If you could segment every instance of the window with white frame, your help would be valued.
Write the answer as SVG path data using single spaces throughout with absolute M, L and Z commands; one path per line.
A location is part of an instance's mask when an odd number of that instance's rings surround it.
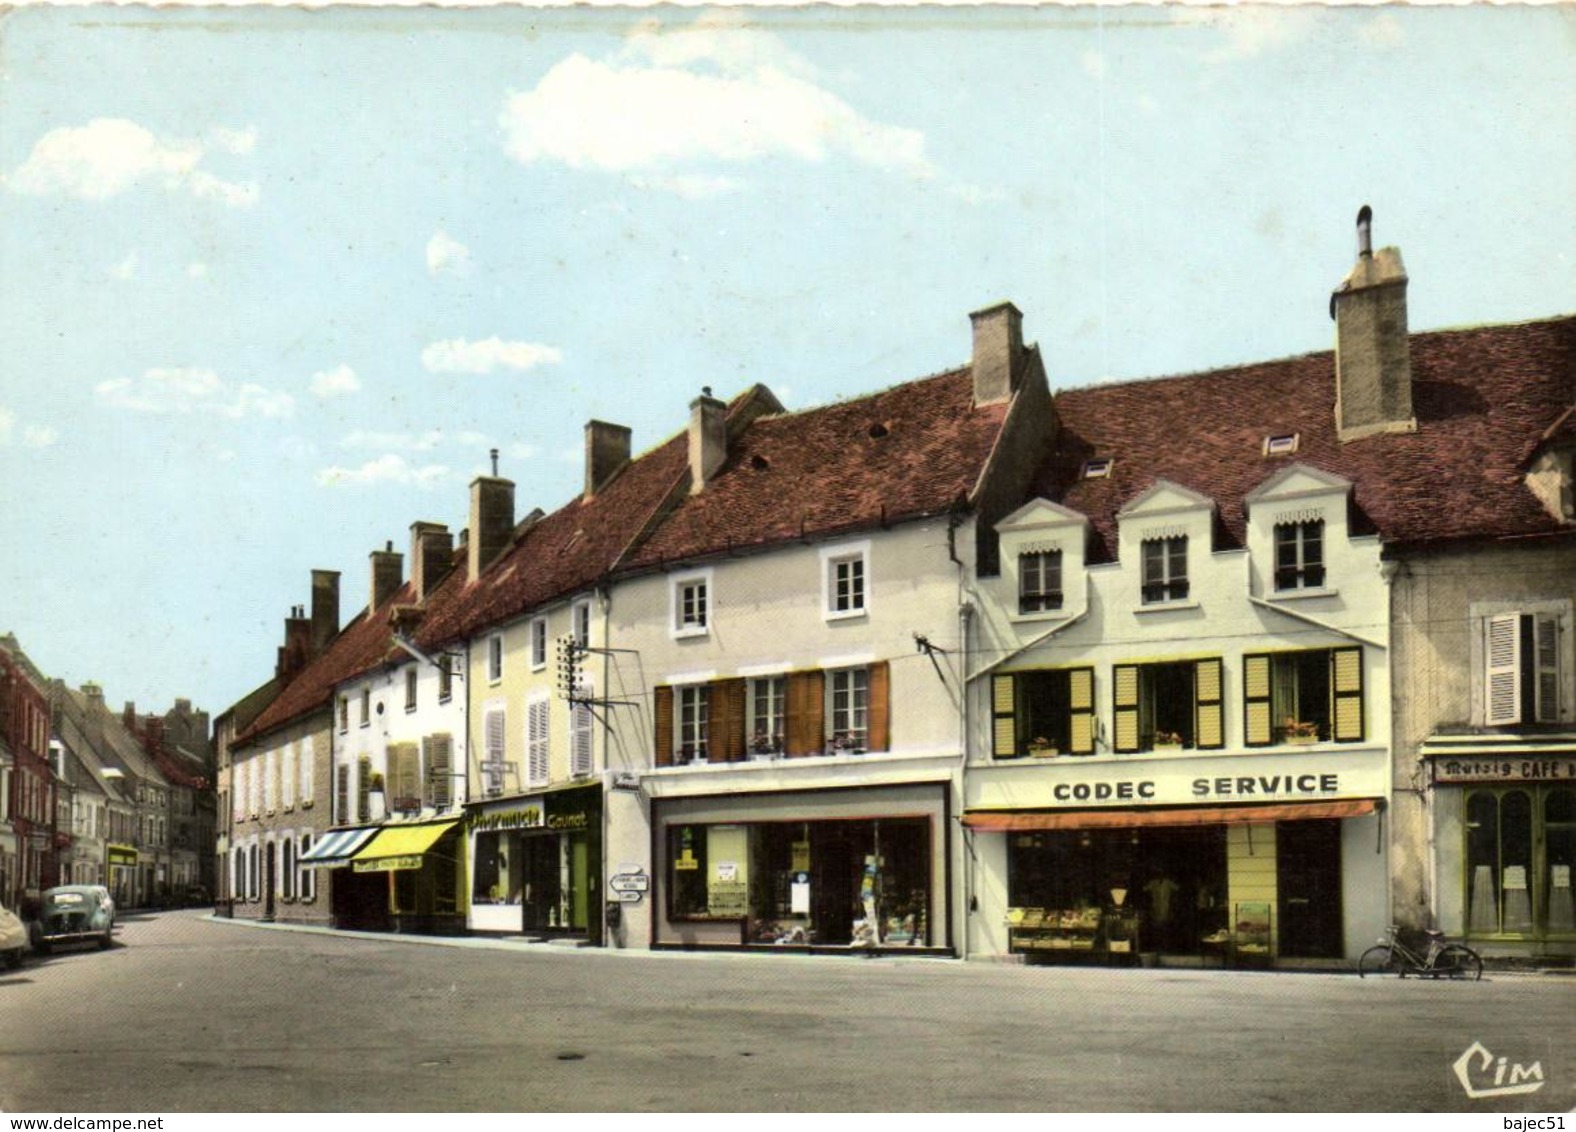
M 437 655 L 438 679 L 438 698 L 440 703 L 446 703 L 452 699 L 453 681 L 453 657 L 447 652 L 441 652 Z
M 359 725 L 364 728 L 370 726 L 371 714 L 370 687 L 366 687 L 361 690 L 359 698 Z
M 293 744 L 286 744 L 281 752 L 280 765 L 280 804 L 283 809 L 292 809 L 295 804 L 295 786 L 296 754 Z
M 572 631 L 576 644 L 582 647 L 589 647 L 591 636 L 591 604 L 589 600 L 584 600 L 574 604 L 572 608 Z
M 302 741 L 300 752 L 299 771 L 299 788 L 300 798 L 303 805 L 310 805 L 314 798 L 314 782 L 313 745 L 311 739 Z
M 674 578 L 671 584 L 670 594 L 672 634 L 676 637 L 704 635 L 708 630 L 710 619 L 710 572 L 700 574 L 685 575 Z
M 311 833 L 302 833 L 300 837 L 297 858 L 299 875 L 298 880 L 298 889 L 300 898 L 303 902 L 313 900 L 315 896 L 315 869 L 298 863 L 308 855 L 313 842 Z
M 263 788 L 262 759 L 254 758 L 248 761 L 250 810 L 254 817 L 261 813 L 263 808 Z
M 526 786 L 531 787 L 546 786 L 550 780 L 550 699 L 543 694 L 528 701 L 526 707 Z
M 830 697 L 829 724 L 831 733 L 828 737 L 832 750 L 863 751 L 868 747 L 869 674 L 866 667 L 833 670 L 828 675 Z
M 409 666 L 405 671 L 405 711 L 410 712 L 417 710 L 418 702 L 418 670 L 413 666 Z
M 282 860 L 280 870 L 281 894 L 284 899 L 292 901 L 296 898 L 296 852 L 293 834 L 286 832 L 280 844 Z
M 679 762 L 705 761 L 707 756 L 709 712 L 709 686 L 702 684 L 680 686 L 676 690 L 676 750 Z
M 570 704 L 569 761 L 569 773 L 572 778 L 587 777 L 593 773 L 593 737 L 594 717 L 589 703 L 578 701 Z M 590 687 L 582 681 L 582 694 L 590 699 Z
M 823 566 L 824 609 L 828 618 L 850 617 L 862 614 L 868 611 L 869 551 L 867 544 L 854 547 L 838 548 L 822 552 Z
M 1273 533 L 1275 562 L 1274 587 L 1277 592 L 1323 588 L 1325 582 L 1324 541 L 1324 522 L 1319 519 L 1276 523 Z
M 1145 605 L 1185 601 L 1189 593 L 1187 561 L 1188 538 L 1184 535 L 1145 539 L 1142 544 L 1142 601 Z
M 1484 695 L 1484 720 L 1488 727 L 1560 722 L 1569 708 L 1564 702 L 1565 682 L 1562 670 L 1561 617 L 1557 610 L 1511 611 L 1487 616 L 1483 621 Z
M 1019 554 L 1019 613 L 1030 613 L 1060 610 L 1063 604 L 1062 579 L 1062 551 L 1054 549 L 1046 549 Z
M 348 696 L 342 695 L 338 697 L 337 705 L 338 727 L 342 733 L 348 730 L 349 724 L 349 701 Z
M 504 643 L 502 634 L 494 634 L 487 639 L 487 678 L 490 683 L 497 683 L 502 679 L 503 671 Z
M 539 617 L 532 620 L 530 624 L 530 661 L 532 670 L 539 670 L 545 667 L 547 663 L 548 647 L 548 623 L 546 617 Z
M 756 755 L 778 755 L 784 752 L 786 712 L 786 678 L 781 675 L 750 679 L 748 689 L 748 708 L 749 712 L 748 733 L 749 753 Z

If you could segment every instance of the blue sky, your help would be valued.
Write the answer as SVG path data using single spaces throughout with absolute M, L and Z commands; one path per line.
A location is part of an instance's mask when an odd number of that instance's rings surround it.
M 288 608 L 308 601 L 311 568 L 341 569 L 344 618 L 366 603 L 368 553 L 422 518 L 464 527 L 467 485 L 496 446 L 521 510 L 559 507 L 580 489 L 582 424 L 593 417 L 631 425 L 638 451 L 676 432 L 703 384 L 724 396 L 762 380 L 794 409 L 852 396 L 961 364 L 969 356 L 969 310 L 1013 299 L 1057 387 L 1177 373 L 1330 348 L 1327 296 L 1352 264 L 1356 209 L 1373 206 L 1376 241 L 1403 249 L 1413 330 L 1537 318 L 1576 310 L 1576 88 L 1570 8 L 570 9 L 18 9 L 0 24 L 0 620 L 48 673 L 160 711 L 181 695 L 216 713 L 269 677 Z

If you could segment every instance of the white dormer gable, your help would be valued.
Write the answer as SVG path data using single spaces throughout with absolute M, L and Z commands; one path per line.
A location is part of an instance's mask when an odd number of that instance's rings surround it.
M 1211 499 L 1171 481 L 1162 478 L 1132 500 L 1119 511 L 1117 517 L 1124 525 L 1130 520 L 1163 516 L 1179 513 L 1203 511 L 1211 514 L 1216 506 Z
M 1319 470 L 1305 464 L 1297 463 L 1280 469 L 1246 496 L 1245 503 L 1249 516 L 1254 517 L 1261 506 L 1315 499 L 1344 501 L 1352 486 L 1351 482 L 1339 476 Z
M 1353 486 L 1348 479 L 1298 462 L 1277 470 L 1244 498 L 1247 522 L 1246 539 L 1253 565 L 1252 572 L 1254 592 L 1272 597 L 1291 598 L 1333 596 L 1343 579 L 1350 580 L 1353 574 L 1346 505 Z M 1284 539 L 1289 540 L 1281 573 L 1277 573 L 1277 528 L 1282 528 Z
M 1090 522 L 1084 515 L 1043 498 L 1035 498 L 995 524 L 1001 551 L 1001 601 L 1013 620 L 1054 620 L 1080 616 L 1086 608 L 1085 561 Z M 1031 595 L 1025 601 L 1024 564 L 1033 572 L 1028 590 L 1049 587 L 1060 594 L 1059 599 Z M 1049 578 L 1044 572 L 1051 561 L 1060 578 Z

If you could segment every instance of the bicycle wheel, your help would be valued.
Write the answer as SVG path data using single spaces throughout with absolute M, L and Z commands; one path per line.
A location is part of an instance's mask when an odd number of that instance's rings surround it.
M 1401 960 L 1389 945 L 1379 944 L 1364 952 L 1359 961 L 1358 972 L 1360 977 L 1377 976 L 1387 974 L 1401 974 L 1403 969 Z
M 1481 978 L 1483 964 L 1478 954 L 1466 946 L 1458 944 L 1451 944 L 1443 948 L 1435 959 L 1434 970 L 1441 977 L 1475 981 Z

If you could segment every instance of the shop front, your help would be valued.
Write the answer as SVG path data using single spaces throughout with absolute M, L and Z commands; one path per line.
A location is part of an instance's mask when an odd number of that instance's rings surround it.
M 1576 916 L 1572 896 L 1572 870 L 1576 863 L 1576 735 L 1516 736 L 1434 736 L 1421 753 L 1429 771 L 1436 870 L 1435 915 L 1446 934 L 1465 938 L 1486 955 L 1537 957 L 1576 955 Z
M 599 784 L 519 797 L 472 806 L 468 819 L 472 863 L 468 924 L 476 932 L 583 938 L 592 943 L 600 942 L 602 930 L 601 858 L 602 792 Z
M 299 867 L 332 879 L 328 883 L 330 921 L 334 927 L 351 930 L 388 930 L 386 883 L 382 877 L 372 874 L 355 874 L 351 867 L 353 859 L 379 832 L 377 825 L 328 830 L 323 834 L 298 858 Z M 253 876 L 252 887 L 259 883 L 254 862 L 249 869 Z
M 348 883 L 342 887 L 357 894 L 357 904 L 372 910 L 372 917 L 394 932 L 448 935 L 463 934 L 467 928 L 462 905 L 464 863 L 462 822 L 453 820 L 385 824 L 350 858 Z M 384 897 L 381 908 L 368 890 L 381 885 Z
M 657 886 L 653 894 L 654 946 L 821 950 L 878 949 L 895 954 L 952 954 L 948 917 L 948 785 L 942 782 L 919 785 L 657 799 L 653 809 Z
M 1382 828 L 1387 785 L 1385 752 L 1370 750 L 1271 756 L 1136 757 L 1060 760 L 1054 765 L 971 770 L 963 823 L 971 843 L 971 945 L 975 954 L 1023 956 L 1025 961 L 1171 965 L 1316 966 L 1353 958 L 1384 929 L 1387 859 Z
M 105 848 L 105 864 L 108 886 L 117 905 L 124 907 L 133 906 L 137 898 L 137 880 L 139 861 L 139 851 L 133 846 L 110 843 Z

